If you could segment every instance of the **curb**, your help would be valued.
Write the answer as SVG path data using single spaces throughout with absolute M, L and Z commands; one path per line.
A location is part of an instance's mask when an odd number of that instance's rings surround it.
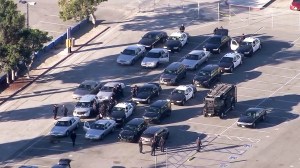
M 60 60 L 48 69 L 36 77 L 31 81 L 22 87 L 12 94 L 6 98 L 1 102 L 0 101 L 0 106 L 7 102 L 10 99 L 28 87 L 37 80 L 46 74 L 57 66 L 63 62 L 72 55 L 83 47 L 85 46 L 100 35 L 107 31 L 111 27 L 107 27 L 99 33 L 97 34 L 86 42 L 73 51 L 65 57 Z

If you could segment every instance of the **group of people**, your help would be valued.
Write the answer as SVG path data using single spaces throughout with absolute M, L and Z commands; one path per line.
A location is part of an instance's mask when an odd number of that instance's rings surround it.
M 157 138 L 158 137 L 154 137 L 151 141 L 150 148 L 151 146 L 151 156 L 155 156 L 155 152 L 158 147 L 159 147 L 161 152 L 164 152 L 165 150 L 165 145 L 166 141 L 164 137 L 161 137 L 159 141 Z M 141 138 L 138 143 L 139 145 L 139 152 L 142 153 L 143 153 L 143 144 Z
M 58 113 L 59 110 L 59 106 L 56 104 L 54 104 L 53 109 L 53 117 L 56 121 Z M 62 105 L 61 111 L 64 117 L 66 117 L 68 114 L 68 108 L 64 105 Z
M 165 147 L 166 141 L 164 137 L 161 137 L 159 141 L 158 141 L 156 137 L 154 137 L 151 141 L 150 148 L 151 146 L 151 156 L 155 156 L 155 152 L 158 147 L 159 147 L 161 152 L 164 152 L 165 151 Z M 200 152 L 202 146 L 202 142 L 200 136 L 198 136 L 195 143 L 196 143 L 196 151 L 199 152 Z M 139 152 L 142 153 L 143 153 L 143 144 L 141 138 L 138 143 L 139 147 Z

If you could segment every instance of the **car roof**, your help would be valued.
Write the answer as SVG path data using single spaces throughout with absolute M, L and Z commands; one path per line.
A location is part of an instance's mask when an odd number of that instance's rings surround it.
M 154 48 L 152 49 L 148 52 L 157 53 L 158 53 L 162 51 L 162 50 L 165 51 L 167 50 L 163 48 Z
M 75 117 L 63 117 L 57 120 L 58 121 L 69 121 L 73 118 Z
M 146 121 L 142 118 L 135 118 L 131 120 L 126 124 L 133 125 L 138 125 Z
M 129 103 L 127 102 L 120 102 L 122 103 L 118 103 L 118 104 L 114 106 L 117 107 L 124 108 L 128 106 Z
M 189 87 L 186 85 L 181 85 L 177 87 L 176 86 L 175 90 L 184 90 L 184 91 Z
M 137 49 L 135 48 L 140 48 L 141 46 L 137 44 L 135 45 L 131 45 L 126 47 L 126 49 L 133 50 Z
M 258 38 L 250 37 L 248 37 L 244 39 L 243 42 L 252 42 L 256 39 Z
M 151 31 L 146 33 L 147 34 L 152 34 L 156 35 L 162 33 L 167 33 L 163 31 Z
M 174 32 L 169 36 L 176 37 L 182 37 L 180 36 L 184 33 L 178 32 Z
M 84 81 L 80 84 L 89 85 L 93 85 L 97 83 L 96 81 L 90 80 L 86 80 Z
M 87 94 L 89 95 L 85 95 L 80 98 L 79 102 L 89 102 L 96 98 L 96 95 L 95 95 Z
M 228 53 L 223 56 L 224 57 L 228 57 L 232 58 L 235 57 L 236 53 Z
M 98 124 L 104 124 L 104 125 L 112 120 L 106 119 L 101 119 L 96 121 L 93 123 Z
M 198 55 L 204 52 L 203 50 L 192 50 L 189 54 L 193 55 L 192 54 L 194 55 Z
M 184 64 L 180 62 L 174 62 L 170 64 L 166 69 L 170 69 L 171 70 L 176 69 L 182 65 L 184 66 Z
M 118 84 L 120 84 L 120 82 L 108 82 L 103 86 L 114 87 Z
M 156 126 L 151 126 L 149 127 L 145 130 L 143 134 L 154 134 L 161 129 L 162 129 L 162 127 Z
M 209 64 L 207 65 L 200 70 L 205 71 L 211 71 L 215 69 L 219 68 L 219 65 L 215 64 Z
M 250 111 L 254 112 L 255 110 L 255 112 L 259 111 L 264 110 L 264 108 L 260 108 L 254 107 L 253 108 L 249 108 L 246 110 L 247 112 Z
M 169 101 L 165 100 L 158 100 L 154 102 L 149 106 L 151 106 L 160 107 L 164 105 Z

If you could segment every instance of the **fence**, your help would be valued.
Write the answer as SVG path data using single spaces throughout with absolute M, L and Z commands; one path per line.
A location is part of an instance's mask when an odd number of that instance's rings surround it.
M 40 57 L 41 56 L 50 50 L 61 44 L 64 44 L 66 39 L 67 39 L 67 32 L 65 32 L 65 33 L 58 37 L 54 40 L 51 42 L 41 50 L 37 52 L 36 53 L 36 57 Z M 80 22 L 76 25 L 72 27 L 71 28 L 71 34 L 75 33 L 76 32 L 81 29 L 81 27 L 85 25 L 88 21 L 88 17 L 87 19 L 85 19 Z

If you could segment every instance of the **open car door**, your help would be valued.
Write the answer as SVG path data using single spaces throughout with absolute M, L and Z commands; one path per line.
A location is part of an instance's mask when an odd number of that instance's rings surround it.
M 231 39 L 230 46 L 230 47 L 232 51 L 236 51 L 239 46 L 239 44 L 237 40 L 235 39 Z

